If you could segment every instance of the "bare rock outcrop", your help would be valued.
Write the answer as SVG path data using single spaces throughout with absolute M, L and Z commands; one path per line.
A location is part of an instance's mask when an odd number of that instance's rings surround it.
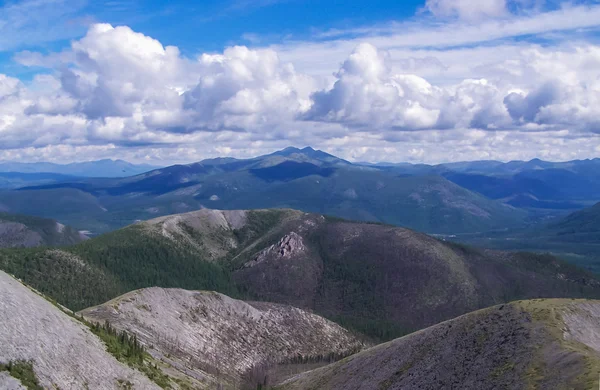
M 287 259 L 301 254 L 306 251 L 306 247 L 301 236 L 295 232 L 292 231 L 281 238 L 278 243 L 274 244 L 258 253 L 254 259 L 244 264 L 244 267 L 252 267 L 262 263 L 270 259 Z
M 31 361 L 36 375 L 41 385 L 49 389 L 59 388 L 64 390 L 73 389 L 121 389 L 125 384 L 135 389 L 160 389 L 143 374 L 122 364 L 106 351 L 106 346 L 84 325 L 75 319 L 70 317 L 45 299 L 7 274 L 0 271 L 0 363 L 6 364 L 12 361 Z M 0 388 L 19 388 L 17 382 L 3 375 L 0 379 Z
M 199 292 L 176 289 L 149 288 L 132 292 L 104 304 L 81 312 L 87 320 L 99 322 L 109 321 L 118 329 L 123 329 L 137 335 L 139 340 L 148 347 L 148 351 L 158 359 L 204 383 L 224 383 L 235 386 L 249 372 L 256 367 L 263 367 L 289 362 L 300 357 L 317 359 L 332 355 L 343 357 L 362 348 L 364 344 L 343 328 L 321 317 L 293 307 L 267 303 L 255 303 L 236 300 L 221 294 L 210 292 Z

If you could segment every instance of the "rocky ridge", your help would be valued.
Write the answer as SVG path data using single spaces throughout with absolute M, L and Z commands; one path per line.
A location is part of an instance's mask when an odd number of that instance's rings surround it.
M 192 377 L 201 385 L 211 389 L 218 384 L 236 387 L 250 380 L 257 380 L 251 376 L 266 372 L 279 365 L 310 360 L 325 361 L 346 356 L 363 348 L 365 344 L 343 328 L 321 317 L 293 307 L 269 303 L 245 302 L 212 292 L 201 292 L 176 289 L 148 288 L 132 292 L 99 306 L 84 310 L 80 313 L 90 321 L 102 323 L 107 320 L 116 328 L 135 334 L 153 356 L 181 373 Z
M 32 361 L 33 370 L 43 388 L 52 389 L 119 389 L 130 385 L 136 389 L 160 389 L 143 374 L 121 363 L 106 351 L 106 346 L 82 323 L 66 314 L 44 298 L 4 272 L 0 271 L 0 316 L 2 325 L 0 329 L 0 364 L 18 361 Z M 0 378 L 0 388 L 19 388 L 18 381 L 4 374 Z

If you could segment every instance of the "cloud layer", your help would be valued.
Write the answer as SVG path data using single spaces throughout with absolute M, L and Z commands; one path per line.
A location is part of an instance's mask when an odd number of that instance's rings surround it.
M 552 45 L 501 43 L 493 47 L 458 47 L 454 49 L 390 47 L 389 36 L 304 44 L 297 42 L 270 48 L 229 47 L 220 53 L 203 53 L 194 58 L 183 56 L 177 47 L 167 45 L 127 27 L 94 23 L 83 38 L 73 41 L 69 50 L 48 54 L 21 52 L 14 59 L 24 66 L 46 67 L 28 83 L 0 74 L 0 159 L 31 160 L 81 160 L 99 157 L 120 157 L 135 160 L 192 161 L 219 155 L 247 156 L 290 145 L 313 145 L 352 159 L 430 162 L 471 159 L 523 159 L 537 157 L 558 160 L 592 157 L 600 152 L 600 47 L 584 40 Z M 490 23 L 490 18 L 502 18 L 512 11 L 506 1 L 429 0 L 425 8 L 439 18 L 457 18 L 473 23 Z M 329 46 L 330 57 L 320 58 Z

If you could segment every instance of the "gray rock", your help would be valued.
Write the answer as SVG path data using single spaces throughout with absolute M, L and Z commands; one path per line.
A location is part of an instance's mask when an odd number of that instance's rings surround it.
M 0 271 L 0 363 L 21 360 L 32 361 L 35 374 L 44 388 L 77 389 L 120 389 L 119 381 L 131 383 L 135 389 L 160 389 L 142 374 L 122 364 L 106 351 L 104 343 L 94 335 L 86 326 L 66 314 L 39 295 L 5 273 Z
M 183 373 L 205 382 L 237 384 L 244 375 L 255 367 L 285 363 L 300 355 L 307 357 L 326 356 L 331 353 L 346 355 L 363 348 L 364 344 L 353 335 L 336 324 L 321 317 L 293 307 L 267 303 L 249 303 L 211 292 L 197 292 L 178 289 L 149 288 L 132 292 L 107 303 L 81 312 L 88 320 L 102 323 L 107 319 L 116 329 L 124 329 L 136 335 L 154 357 L 166 362 Z

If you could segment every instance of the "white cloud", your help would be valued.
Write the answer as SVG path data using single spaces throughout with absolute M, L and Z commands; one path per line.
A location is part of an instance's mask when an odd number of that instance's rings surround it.
M 435 162 L 461 159 L 512 159 L 541 157 L 553 160 L 595 156 L 599 136 L 600 100 L 600 47 L 584 41 L 543 47 L 525 42 L 447 49 L 448 39 L 440 35 L 454 24 L 408 29 L 404 34 L 319 43 L 296 43 L 286 46 L 256 49 L 239 46 L 227 48 L 221 53 L 202 54 L 195 58 L 185 57 L 175 48 L 124 26 L 93 25 L 84 37 L 73 42 L 69 50 L 43 55 L 32 52 L 22 53 L 15 59 L 24 65 L 49 67 L 49 74 L 40 74 L 27 83 L 0 74 L 0 159 L 85 159 L 117 156 L 135 161 L 188 162 L 226 153 L 243 158 L 291 145 L 312 145 L 350 159 Z M 489 20 L 460 30 L 486 33 Z M 419 36 L 428 38 L 421 45 L 406 42 Z M 518 19 L 534 26 L 538 16 Z M 427 47 L 427 42 L 441 42 L 441 47 Z
M 314 104 L 303 119 L 318 121 L 337 122 L 378 132 L 389 130 L 410 130 L 462 128 L 474 127 L 495 128 L 506 122 L 507 113 L 502 104 L 502 91 L 484 79 L 480 80 L 467 79 L 456 85 L 448 87 L 434 86 L 424 79 L 413 74 L 395 73 L 392 69 L 388 54 L 380 51 L 368 44 L 361 44 L 344 63 L 336 76 L 337 80 L 331 90 L 316 92 L 313 96 Z
M 293 118 L 296 113 L 307 109 L 310 104 L 309 96 L 314 88 L 312 80 L 308 77 L 297 74 L 291 64 L 282 64 L 274 50 L 252 50 L 239 46 L 226 49 L 223 54 L 215 55 L 203 54 L 199 60 L 201 76 L 197 84 L 183 95 L 185 111 L 192 120 L 192 127 L 209 130 L 232 129 L 251 131 L 256 128 Z
M 343 64 L 336 76 L 337 80 L 331 90 L 316 92 L 313 96 L 314 104 L 304 117 L 309 120 L 339 122 L 352 126 L 367 127 L 374 129 L 388 127 L 404 129 L 423 129 L 435 127 L 440 113 L 435 104 L 442 92 L 420 77 L 412 75 L 392 75 L 386 55 L 369 44 L 360 44 Z
M 508 12 L 507 5 L 507 0 L 426 0 L 425 9 L 437 17 L 447 18 L 452 17 L 457 17 L 464 20 L 475 21 L 485 18 L 506 16 Z

